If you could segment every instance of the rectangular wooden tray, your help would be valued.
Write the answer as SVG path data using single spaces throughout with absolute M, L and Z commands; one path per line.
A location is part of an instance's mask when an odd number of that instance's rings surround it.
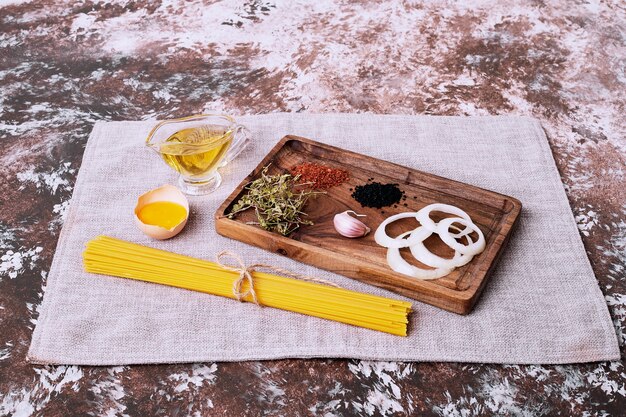
M 362 281 L 459 314 L 468 314 L 474 306 L 509 238 L 521 210 L 521 204 L 517 199 L 469 185 L 296 136 L 285 136 L 242 182 L 218 209 L 215 215 L 216 227 L 218 233 L 329 271 Z M 451 204 L 465 210 L 486 236 L 486 249 L 468 264 L 437 280 L 425 281 L 394 272 L 386 262 L 386 249 L 375 243 L 373 233 L 381 222 L 389 216 L 400 212 L 415 211 L 431 203 Z M 252 210 L 239 214 L 233 220 L 226 217 L 232 207 L 244 193 L 244 187 L 251 181 L 257 178 L 264 167 L 270 165 L 269 173 L 283 173 L 304 162 L 312 162 L 346 170 L 350 173 L 350 180 L 342 185 L 328 189 L 327 194 L 310 199 L 305 210 L 315 225 L 302 227 L 287 237 L 245 223 L 256 219 Z M 365 184 L 371 178 L 382 183 L 398 183 L 407 198 L 394 207 L 379 209 L 362 207 L 351 196 L 354 186 Z M 334 230 L 333 215 L 350 209 L 367 216 L 364 221 L 373 231 L 364 238 L 350 239 L 341 236 Z M 419 226 L 415 219 L 409 219 L 392 223 L 386 230 L 392 236 Z M 440 256 L 451 256 L 451 250 L 437 238 L 426 240 L 427 247 Z M 436 220 L 446 216 L 433 213 L 432 218 Z

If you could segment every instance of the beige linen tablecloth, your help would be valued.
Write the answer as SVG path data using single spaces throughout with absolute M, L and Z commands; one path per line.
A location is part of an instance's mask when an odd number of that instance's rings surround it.
M 182 235 L 160 243 L 143 236 L 133 223 L 133 209 L 137 196 L 151 188 L 176 181 L 172 172 L 143 143 L 154 122 L 97 122 L 88 143 L 70 207 L 49 275 L 45 296 L 29 352 L 30 361 L 40 363 L 105 365 L 205 361 L 233 361 L 298 357 L 336 357 L 380 360 L 512 363 L 566 363 L 619 359 L 615 330 L 585 252 L 545 136 L 537 120 L 518 117 L 434 117 L 355 115 L 274 114 L 239 118 L 250 128 L 255 143 L 223 171 L 224 183 L 213 195 L 189 198 L 193 214 Z M 85 242 L 101 233 L 179 253 L 212 260 L 217 252 L 227 248 L 240 254 L 250 263 L 267 263 L 336 282 L 346 288 L 394 297 L 400 296 L 216 235 L 212 215 L 223 200 L 283 135 L 296 134 L 516 197 L 524 203 L 520 224 L 473 313 L 462 317 L 415 301 L 408 337 L 404 338 L 319 319 L 190 291 L 83 272 L 81 255 Z

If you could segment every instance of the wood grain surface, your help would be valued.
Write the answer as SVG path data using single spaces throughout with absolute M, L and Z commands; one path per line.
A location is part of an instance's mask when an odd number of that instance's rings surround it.
M 459 314 L 468 314 L 475 304 L 513 230 L 521 210 L 521 203 L 514 198 L 476 187 L 296 136 L 285 136 L 231 194 L 216 212 L 216 230 L 221 234 L 326 270 L 362 281 Z M 388 265 L 386 258 L 387 249 L 375 243 L 373 231 L 389 216 L 404 212 L 414 212 L 431 203 L 441 203 L 453 205 L 466 211 L 485 236 L 487 248 L 470 262 L 442 278 L 434 280 L 421 280 L 393 271 Z M 268 165 L 270 174 L 289 172 L 290 168 L 305 162 L 318 163 L 329 167 L 343 169 L 350 173 L 350 180 L 310 199 L 304 210 L 315 225 L 301 227 L 286 237 L 251 224 L 256 219 L 253 210 L 237 214 L 232 220 L 228 217 L 233 205 L 246 193 L 245 186 L 258 177 L 263 169 Z M 380 209 L 363 207 L 350 196 L 355 186 L 365 184 L 370 180 L 385 183 L 397 183 L 406 196 L 396 205 Z M 373 230 L 364 238 L 350 239 L 339 235 L 333 225 L 333 215 L 351 209 L 367 216 L 361 219 Z M 450 258 L 454 252 L 434 234 L 424 242 L 433 253 Z M 391 237 L 419 226 L 416 220 L 408 218 L 391 223 L 386 230 Z M 418 267 L 430 268 L 405 255 L 406 260 Z M 437 220 L 447 216 L 442 213 L 433 213 L 432 219 Z

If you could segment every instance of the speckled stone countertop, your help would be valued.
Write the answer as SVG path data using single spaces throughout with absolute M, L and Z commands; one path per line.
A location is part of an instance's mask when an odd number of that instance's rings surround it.
M 626 372 L 623 361 L 566 366 L 504 366 L 444 363 L 396 363 L 335 360 L 310 360 L 120 367 L 32 366 L 24 360 L 45 288 L 45 281 L 89 133 L 95 121 L 168 118 L 208 111 L 251 114 L 281 111 L 308 112 L 359 112 L 450 115 L 523 114 L 539 118 L 547 132 L 579 229 L 615 324 L 624 355 L 626 349 L 626 189 L 625 62 L 626 13 L 623 2 L 595 0 L 510 2 L 496 1 L 455 2 L 443 1 L 253 1 L 207 2 L 141 1 L 14 2 L 1 0 L 0 7 L 0 416 L 46 415 L 169 416 L 198 415 L 265 416 L 429 415 L 446 416 L 503 415 L 546 416 L 563 415 L 588 416 L 623 415 L 626 408 Z

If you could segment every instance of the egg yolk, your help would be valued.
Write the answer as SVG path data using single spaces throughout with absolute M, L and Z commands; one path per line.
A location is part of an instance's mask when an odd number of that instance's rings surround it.
M 145 224 L 159 226 L 168 229 L 172 229 L 183 221 L 187 214 L 187 210 L 182 206 L 173 202 L 161 201 L 148 204 L 141 208 L 138 214 L 139 219 Z

